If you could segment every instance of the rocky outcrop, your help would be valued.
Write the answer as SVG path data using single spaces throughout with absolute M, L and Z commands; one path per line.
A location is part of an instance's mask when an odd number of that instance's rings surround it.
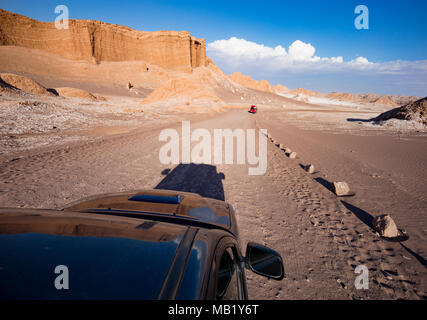
M 6 45 L 45 50 L 71 60 L 84 60 L 93 62 L 108 61 L 143 61 L 169 69 L 191 72 L 193 68 L 206 65 L 206 47 L 204 39 L 197 39 L 193 37 L 187 31 L 168 31 L 146 32 L 134 30 L 128 27 L 89 20 L 77 20 L 69 19 L 69 29 L 56 29 L 53 22 L 42 22 L 17 14 L 0 9 L 0 45 Z
M 391 110 L 381 114 L 373 120 L 378 122 L 385 121 L 390 119 L 411 120 L 417 121 L 422 123 L 427 126 L 427 97 L 419 100 L 401 107 L 397 108 Z
M 263 91 L 266 92 L 273 92 L 272 88 L 268 81 L 265 80 L 257 81 L 253 79 L 249 76 L 246 76 L 239 72 L 236 72 L 228 76 L 234 82 L 242 86 L 257 90 Z

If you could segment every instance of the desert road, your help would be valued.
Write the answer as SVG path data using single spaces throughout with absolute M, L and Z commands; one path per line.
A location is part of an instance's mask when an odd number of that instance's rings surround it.
M 160 131 L 168 126 L 180 132 L 181 122 L 138 128 L 128 133 L 112 135 L 80 144 L 64 144 L 51 148 L 29 151 L 17 157 L 3 156 L 0 163 L 0 207 L 14 207 L 56 208 L 87 196 L 103 193 L 152 188 L 182 190 L 230 202 L 236 208 L 243 248 L 249 240 L 275 248 L 284 258 L 286 278 L 279 282 L 268 280 L 247 272 L 250 299 L 427 299 L 426 243 L 427 222 L 426 173 L 422 163 L 427 158 L 426 137 L 409 138 L 399 145 L 399 137 L 386 135 L 371 137 L 309 131 L 288 124 L 273 112 L 251 115 L 245 110 L 234 110 L 217 116 L 195 115 L 191 117 L 191 129 L 266 129 L 281 143 L 298 153 L 297 159 L 289 159 L 283 151 L 268 141 L 267 146 L 267 172 L 263 175 L 248 175 L 248 164 L 197 165 L 193 164 L 163 165 L 159 160 L 159 151 L 164 143 L 159 141 Z M 388 241 L 376 235 L 369 225 L 373 215 L 391 214 L 400 228 L 407 230 L 410 239 L 401 243 Z M 346 181 L 356 196 L 338 199 L 327 187 L 330 181 Z M 355 289 L 356 268 L 363 264 L 369 269 L 369 289 Z M 399 163 L 393 155 L 397 152 L 411 154 Z M 301 166 L 313 163 L 317 172 L 309 174 Z

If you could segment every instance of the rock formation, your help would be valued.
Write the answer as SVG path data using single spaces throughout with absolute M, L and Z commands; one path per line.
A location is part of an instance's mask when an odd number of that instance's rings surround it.
M 315 169 L 313 165 L 311 164 L 310 164 L 306 166 L 305 169 L 308 173 L 313 174 L 315 171 Z
M 275 93 L 286 93 L 290 91 L 290 89 L 283 85 L 279 84 L 273 87 L 272 88 Z
M 373 120 L 379 122 L 388 120 L 393 118 L 403 120 L 414 120 L 422 123 L 427 126 L 427 97 L 419 100 L 408 104 L 401 107 L 396 108 L 381 114 Z
M 317 92 L 311 91 L 300 87 L 294 90 L 288 92 L 290 93 L 293 94 L 300 96 L 298 95 L 312 96 L 316 96 L 320 94 Z
M 265 80 L 257 81 L 253 79 L 249 76 L 246 76 L 239 72 L 236 72 L 230 75 L 229 74 L 229 78 L 236 83 L 241 85 L 242 86 L 257 90 L 263 91 L 266 92 L 273 92 L 272 88 L 268 81 Z
M 69 19 L 69 29 L 56 29 L 53 22 L 42 22 L 17 14 L 0 9 L 0 45 L 17 46 L 44 50 L 72 60 L 84 60 L 93 62 L 108 61 L 144 61 L 150 64 L 155 64 L 164 68 L 188 72 L 195 68 L 206 64 L 205 40 L 192 37 L 188 32 L 168 31 L 146 32 L 134 30 L 128 27 L 90 20 L 77 20 Z
M 375 231 L 376 230 L 381 236 L 385 237 L 390 238 L 398 237 L 400 234 L 398 229 L 393 219 L 388 215 L 382 215 L 375 217 L 372 221 L 372 225 Z
M 350 190 L 346 182 L 333 182 L 332 185 L 334 193 L 338 196 L 344 196 L 349 195 L 350 191 Z
M 297 155 L 297 153 L 296 152 L 292 152 L 289 154 L 289 158 L 292 159 L 296 159 Z

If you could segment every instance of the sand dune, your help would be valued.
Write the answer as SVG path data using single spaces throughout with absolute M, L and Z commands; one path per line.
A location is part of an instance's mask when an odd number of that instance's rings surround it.
M 222 101 L 217 97 L 204 86 L 197 82 L 191 79 L 185 78 L 179 78 L 170 80 L 163 84 L 151 93 L 142 103 L 145 104 L 160 102 L 165 101 L 170 101 L 174 99 L 176 103 L 186 103 L 190 104 L 199 103 L 218 103 Z
M 79 89 L 75 88 L 66 87 L 62 87 L 60 88 L 55 88 L 55 90 L 60 96 L 69 97 L 74 97 L 87 99 L 92 100 L 99 100 L 103 101 L 106 100 L 104 96 L 93 94 L 84 90 Z
M 12 87 L 16 88 L 23 91 L 32 93 L 37 94 L 54 95 L 53 93 L 49 91 L 44 87 L 35 81 L 27 77 L 21 76 L 15 74 L 7 73 L 0 73 L 0 79 L 5 83 Z
M 268 81 L 264 80 L 259 81 L 253 80 L 250 76 L 246 76 L 239 72 L 236 72 L 228 76 L 233 81 L 245 87 L 251 88 L 257 90 L 268 92 L 273 92 L 273 90 Z

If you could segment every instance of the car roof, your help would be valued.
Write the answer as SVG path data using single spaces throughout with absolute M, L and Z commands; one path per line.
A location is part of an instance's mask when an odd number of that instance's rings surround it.
M 0 290 L 0 298 L 39 299 L 157 299 L 173 299 L 180 294 L 192 299 L 198 298 L 207 275 L 202 271 L 196 272 L 198 281 L 187 281 L 188 274 L 198 270 L 207 268 L 218 239 L 229 234 L 223 230 L 200 229 L 192 226 L 150 220 L 143 217 L 134 218 L 63 211 L 36 209 L 16 209 L 0 208 L 0 255 L 2 259 L 2 269 L 0 269 L 0 282 L 7 292 Z M 54 275 L 53 268 L 57 265 L 66 265 L 73 276 L 71 284 L 74 290 L 56 290 L 53 284 Z M 187 261 L 187 257 L 198 257 Z
M 0 298 L 39 299 L 154 299 L 158 298 L 164 282 L 173 263 L 175 255 L 180 251 L 188 251 L 191 247 L 181 248 L 189 228 L 185 226 L 147 220 L 79 213 L 44 210 L 14 209 L 0 209 L 0 255 L 2 259 L 0 274 L 0 285 L 8 290 L 0 290 Z M 54 270 L 57 265 L 65 265 L 69 269 L 71 290 L 57 290 L 52 283 L 55 278 Z
M 196 223 L 203 224 L 205 227 L 225 229 L 237 237 L 237 227 L 233 209 L 231 205 L 226 202 L 214 199 L 206 198 L 194 193 L 166 190 L 139 190 L 117 193 L 112 193 L 93 196 L 71 203 L 60 209 L 65 211 L 86 212 L 133 216 L 144 216 L 151 219 L 160 218 L 173 223 Z

